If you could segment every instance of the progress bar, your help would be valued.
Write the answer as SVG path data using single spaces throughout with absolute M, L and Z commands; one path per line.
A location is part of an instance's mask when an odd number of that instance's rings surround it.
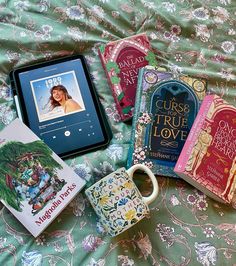
M 74 123 L 70 125 L 62 127 L 56 129 L 50 130 L 40 133 L 41 136 L 52 132 L 64 129 L 77 125 L 85 123 L 91 123 L 91 120 L 86 120 L 76 123 Z

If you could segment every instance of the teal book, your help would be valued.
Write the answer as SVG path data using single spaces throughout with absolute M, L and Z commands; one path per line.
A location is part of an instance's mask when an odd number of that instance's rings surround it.
M 131 137 L 131 141 L 128 158 L 128 167 L 140 163 L 147 165 L 152 170 L 154 174 L 172 177 L 178 177 L 173 170 L 189 133 L 196 116 L 200 107 L 200 104 L 206 94 L 207 88 L 207 83 L 205 79 L 187 76 L 181 74 L 175 77 L 172 73 L 146 66 L 139 71 L 134 114 Z

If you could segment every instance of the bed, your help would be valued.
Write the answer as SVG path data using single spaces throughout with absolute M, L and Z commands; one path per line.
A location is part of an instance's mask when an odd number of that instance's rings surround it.
M 236 19 L 236 2 L 232 0 L 203 1 L 178 0 L 174 1 L 120 0 L 83 0 L 73 1 L 37 0 L 33 1 L 23 0 L 6 1 L 2 0 L 0 6 L 0 126 L 1 130 L 16 117 L 15 107 L 12 98 L 12 94 L 7 77 L 12 68 L 37 62 L 74 54 L 84 54 L 88 62 L 93 81 L 105 110 L 113 133 L 113 138 L 109 146 L 105 149 L 69 159 L 65 162 L 87 181 L 87 187 L 104 176 L 122 166 L 126 166 L 132 122 L 120 122 L 97 52 L 99 46 L 111 40 L 116 40 L 139 33 L 146 32 L 157 55 L 161 66 L 168 68 L 172 73 L 181 72 L 207 78 L 209 91 L 217 94 L 236 105 L 236 70 L 235 66 L 236 52 L 236 33 L 235 29 Z M 0 262 L 4 265 L 84 265 L 88 266 L 119 265 L 126 266 L 143 265 L 235 265 L 236 261 L 236 202 L 229 206 L 216 202 L 182 180 L 173 178 L 157 177 L 160 188 L 160 195 L 150 206 L 151 211 L 149 216 L 124 233 L 114 238 L 108 236 L 99 222 L 83 191 L 67 207 L 40 236 L 35 239 L 9 212 L 5 207 L 1 206 L 0 217 Z M 140 186 L 144 194 L 150 191 L 150 184 L 144 181 Z

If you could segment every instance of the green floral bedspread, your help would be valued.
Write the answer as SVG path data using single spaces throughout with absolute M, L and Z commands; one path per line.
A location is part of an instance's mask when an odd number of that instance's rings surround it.
M 113 100 L 97 54 L 97 47 L 103 43 L 143 32 L 147 33 L 158 56 L 160 65 L 167 67 L 173 72 L 181 72 L 207 78 L 209 91 L 217 93 L 235 105 L 236 99 L 235 67 L 236 51 L 236 4 L 235 0 L 208 0 L 204 1 L 186 0 L 153 1 L 141 0 L 80 0 L 76 1 L 66 0 L 57 1 L 53 0 L 0 0 L 0 125 L 1 129 L 16 117 L 12 96 L 7 79 L 7 75 L 13 67 L 19 66 L 72 54 L 85 54 L 89 64 L 94 83 L 111 124 L 113 135 L 112 141 L 107 149 L 71 159 L 66 161 L 78 174 L 88 181 L 87 186 L 114 170 L 126 164 L 127 154 L 130 140 L 131 124 L 118 122 L 118 115 L 115 110 Z M 108 265 L 205 265 L 236 265 L 236 216 L 234 208 L 213 201 L 183 181 L 174 179 L 158 177 L 161 192 L 157 200 L 151 204 L 151 215 L 121 235 L 112 239 L 105 234 L 83 192 L 60 214 L 42 235 L 34 239 L 14 217 L 3 207 L 0 212 L 0 262 L 4 265 L 95 265 L 99 266 Z M 148 193 L 149 184 L 142 184 L 143 193 Z

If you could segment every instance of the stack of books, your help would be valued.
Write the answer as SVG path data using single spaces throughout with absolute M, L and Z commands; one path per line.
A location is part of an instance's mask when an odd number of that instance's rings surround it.
M 130 147 L 127 163 L 127 167 L 140 163 L 147 165 L 155 174 L 169 177 L 182 178 L 214 199 L 226 203 L 231 203 L 235 191 L 236 183 L 236 108 L 226 102 L 217 95 L 207 95 L 207 79 L 181 74 L 174 74 L 165 69 L 157 67 L 158 59 L 152 51 L 146 33 L 128 38 L 109 43 L 99 49 L 100 58 L 108 79 L 121 120 L 133 119 Z

